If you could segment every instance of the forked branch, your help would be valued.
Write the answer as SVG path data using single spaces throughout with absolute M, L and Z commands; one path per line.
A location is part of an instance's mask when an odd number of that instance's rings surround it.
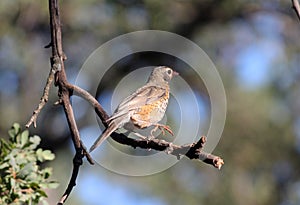
M 114 133 L 110 136 L 118 143 L 130 146 L 134 148 L 138 147 L 144 149 L 151 149 L 159 151 L 164 151 L 169 154 L 176 156 L 179 160 L 180 156 L 185 156 L 191 159 L 196 159 L 200 160 L 217 168 L 220 169 L 224 163 L 223 159 L 217 156 L 207 153 L 202 150 L 206 142 L 206 137 L 204 136 L 201 137 L 198 142 L 190 144 L 180 146 L 164 140 L 155 139 L 149 140 L 145 140 L 129 138 L 122 134 Z M 78 86 L 72 85 L 69 89 L 73 89 L 75 94 L 78 95 L 86 100 L 94 107 L 97 114 L 100 118 L 104 126 L 107 127 L 108 125 L 106 121 L 109 117 L 108 115 L 96 99 L 89 93 Z
M 94 107 L 95 111 L 100 118 L 104 126 L 108 126 L 106 121 L 109 117 L 105 111 L 99 103 L 91 94 L 75 85 L 70 84 L 67 79 L 64 64 L 66 57 L 63 52 L 61 31 L 60 16 L 57 0 L 49 0 L 50 25 L 51 37 L 51 42 L 47 47 L 52 47 L 51 66 L 51 70 L 39 104 L 28 123 L 26 125 L 27 128 L 33 123 L 35 128 L 38 115 L 48 100 L 49 90 L 53 81 L 58 88 L 59 103 L 63 106 L 73 142 L 76 152 L 73 161 L 73 166 L 72 175 L 66 190 L 58 203 L 60 205 L 64 204 L 76 184 L 76 180 L 81 166 L 83 162 L 83 158 L 86 157 L 90 164 L 95 164 L 81 140 L 78 128 L 75 119 L 72 106 L 70 102 L 70 97 L 74 92 L 89 102 Z M 122 134 L 114 133 L 111 136 L 114 140 L 122 144 L 130 146 L 134 148 L 139 147 L 145 149 L 151 149 L 160 151 L 164 151 L 168 154 L 175 155 L 178 159 L 182 156 L 186 156 L 190 159 L 198 159 L 219 169 L 224 163 L 220 157 L 207 153 L 202 150 L 206 141 L 206 137 L 202 136 L 198 142 L 186 145 L 179 146 L 163 140 L 154 139 L 149 141 L 150 140 L 131 139 Z
M 48 76 L 46 84 L 44 88 L 43 94 L 37 107 L 34 111 L 30 119 L 26 124 L 26 128 L 28 128 L 33 122 L 33 125 L 36 129 L 37 123 L 37 118 L 39 114 L 45 105 L 48 101 L 49 95 L 50 87 L 52 84 L 54 79 L 54 75 L 58 71 L 53 68 L 52 67 Z

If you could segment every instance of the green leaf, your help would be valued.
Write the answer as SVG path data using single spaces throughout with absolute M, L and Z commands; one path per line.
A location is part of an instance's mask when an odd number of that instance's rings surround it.
M 40 185 L 40 187 L 47 189 L 45 188 L 50 189 L 56 189 L 59 185 L 59 183 L 55 181 L 47 181 L 47 183 L 42 183 L 38 184 Z
M 46 179 L 50 177 L 52 173 L 52 168 L 48 167 L 42 170 L 44 178 Z
M 45 191 L 39 189 L 39 190 L 36 191 L 42 196 L 45 197 L 47 197 L 47 193 L 46 195 Z
M 21 147 L 25 147 L 23 146 L 26 145 L 28 142 L 29 132 L 30 131 L 26 130 L 22 132 L 21 135 Z
M 31 196 L 28 194 L 20 194 L 19 201 L 25 203 L 29 201 L 30 201 Z
M 23 165 L 27 163 L 29 161 L 24 157 L 24 153 L 19 153 L 19 154 L 14 157 L 16 158 L 14 158 L 17 165 Z
M 31 174 L 34 174 L 35 171 L 34 166 L 35 168 L 35 164 L 33 164 L 32 162 L 27 164 L 20 170 L 18 177 L 19 176 L 22 178 L 24 178 Z
M 36 154 L 38 161 L 43 162 L 44 160 L 43 155 L 43 151 L 40 147 L 38 150 L 37 148 Z
M 6 153 L 8 153 L 10 149 L 10 145 L 3 139 L 0 139 L 1 146 L 0 147 L 1 153 L 0 151 L 0 156 L 4 156 L 8 154 Z M 1 157 L 0 161 L 2 159 Z
M 29 142 L 31 143 L 30 148 L 30 149 L 34 149 L 40 144 L 41 138 L 39 136 L 35 135 L 29 138 Z
M 11 139 L 14 139 L 15 135 L 15 130 L 14 129 L 10 129 L 8 132 L 9 135 Z
M 16 186 L 16 182 L 14 178 L 11 178 L 10 180 L 10 184 L 11 188 L 14 188 Z
M 43 156 L 44 160 L 49 160 L 49 161 L 54 159 L 55 157 L 55 156 L 50 150 L 47 150 L 43 151 Z
M 51 189 L 55 189 L 60 185 L 58 184 L 60 183 L 56 182 L 52 181 L 54 182 L 50 182 L 47 184 L 47 188 Z
M 35 190 L 41 187 L 39 185 L 37 182 L 32 182 L 31 184 L 30 182 L 30 187 Z
M 20 124 L 18 123 L 14 123 L 12 127 L 14 130 L 16 135 L 17 134 L 20 132 Z
M 49 179 L 52 174 L 52 168 L 46 168 L 42 169 L 37 163 L 38 161 L 42 162 L 48 160 L 53 160 L 56 156 L 49 150 L 44 150 L 40 148 L 36 149 L 40 143 L 41 139 L 39 136 L 29 136 L 29 131 L 27 130 L 22 132 L 19 124 L 15 123 L 9 131 L 10 138 L 8 142 L 4 138 L 0 138 L 0 175 L 1 173 L 0 182 L 0 204 L 20 205 L 21 204 L 41 204 L 47 196 L 45 192 L 45 188 L 55 188 L 58 186 L 58 182 L 50 181 Z
M 0 170 L 1 170 L 10 166 L 8 162 L 6 162 L 0 165 Z
M 16 135 L 18 135 L 20 131 L 20 125 L 18 123 L 14 123 L 12 127 L 8 132 L 9 135 L 13 143 L 14 141 L 15 143 L 16 138 L 15 140 Z
M 13 169 L 18 169 L 19 168 L 14 157 L 14 155 L 15 154 L 11 153 L 6 157 L 9 159 L 9 163 Z

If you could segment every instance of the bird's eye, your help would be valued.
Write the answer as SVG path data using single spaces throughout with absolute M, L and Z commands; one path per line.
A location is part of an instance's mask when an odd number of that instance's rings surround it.
M 172 71 L 173 70 L 168 69 L 167 72 L 168 75 L 171 75 Z

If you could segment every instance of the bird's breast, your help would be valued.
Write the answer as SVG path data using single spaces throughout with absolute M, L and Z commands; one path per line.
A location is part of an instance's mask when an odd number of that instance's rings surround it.
M 137 119 L 138 119 L 142 121 L 148 122 L 152 124 L 152 123 L 156 123 L 160 121 L 163 117 L 167 108 L 169 97 L 169 89 L 166 89 L 165 95 L 162 96 L 157 100 L 145 105 L 141 106 L 135 113 L 136 120 Z

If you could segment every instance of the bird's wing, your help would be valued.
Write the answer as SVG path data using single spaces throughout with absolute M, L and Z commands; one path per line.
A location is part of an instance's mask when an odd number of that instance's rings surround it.
M 135 92 L 126 98 L 121 102 L 116 110 L 112 116 L 107 120 L 109 124 L 108 128 L 104 131 L 100 137 L 99 136 L 90 149 L 90 152 L 94 150 L 96 148 L 106 139 L 117 129 L 121 126 L 130 114 L 130 111 L 134 110 L 144 105 L 145 105 L 149 104 L 158 100 L 166 94 L 166 88 L 159 87 L 154 85 L 146 85 L 139 89 Z M 122 118 L 119 117 L 122 116 Z
M 132 94 L 130 95 L 121 102 L 114 113 L 108 120 L 109 121 L 125 114 L 132 110 L 136 109 L 144 105 L 145 105 L 149 104 L 158 100 L 166 94 L 166 88 L 159 87 L 155 85 L 145 85 Z

